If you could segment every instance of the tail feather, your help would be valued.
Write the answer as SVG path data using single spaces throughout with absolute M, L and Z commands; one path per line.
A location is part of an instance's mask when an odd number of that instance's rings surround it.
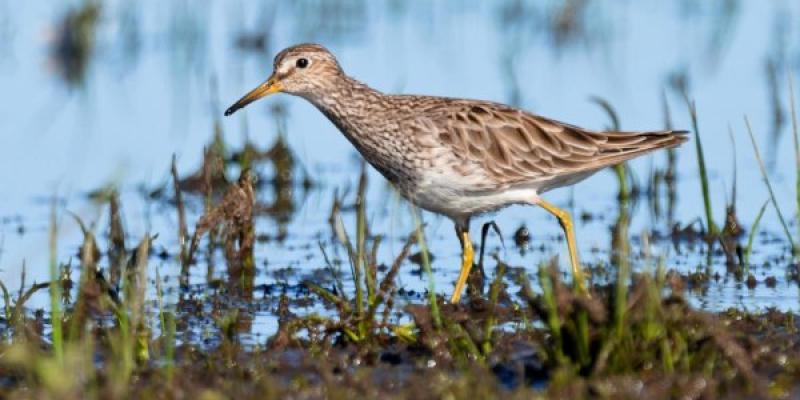
M 602 146 L 600 154 L 595 161 L 595 167 L 600 168 L 617 164 L 656 150 L 676 147 L 688 141 L 688 131 L 682 130 L 671 130 L 669 131 L 639 132 L 605 132 L 597 134 L 603 136 L 606 140 Z

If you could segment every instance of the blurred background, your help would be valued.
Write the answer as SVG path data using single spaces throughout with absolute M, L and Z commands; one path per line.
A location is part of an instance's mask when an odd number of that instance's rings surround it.
M 347 73 L 381 91 L 486 99 L 511 104 L 542 115 L 593 129 L 608 129 L 614 123 L 604 107 L 614 109 L 621 129 L 692 129 L 686 98 L 695 102 L 710 180 L 712 209 L 721 226 L 727 205 L 735 204 L 739 220 L 750 224 L 768 197 L 743 120 L 748 115 L 781 206 L 796 232 L 795 159 L 789 104 L 789 77 L 800 69 L 800 3 L 795 1 L 687 0 L 601 1 L 597 0 L 458 2 L 335 0 L 260 1 L 51 0 L 0 1 L 0 279 L 10 287 L 18 286 L 24 264 L 29 282 L 48 280 L 48 227 L 54 197 L 58 224 L 57 260 L 64 264 L 75 258 L 83 235 L 67 211 L 98 227 L 102 238 L 108 217 L 95 194 L 111 186 L 120 191 L 126 231 L 137 239 L 147 232 L 158 233 L 157 247 L 173 255 L 177 244 L 175 210 L 154 195 L 170 183 L 170 162 L 175 154 L 180 175 L 189 176 L 201 166 L 205 149 L 216 139 L 232 150 L 247 144 L 288 154 L 293 162 L 283 171 L 275 161 L 258 168 L 270 183 L 258 196 L 274 208 L 258 217 L 258 283 L 277 280 L 270 271 L 288 267 L 310 272 L 323 266 L 316 243 L 328 239 L 328 216 L 336 195 L 348 193 L 359 177 L 360 163 L 356 151 L 317 110 L 300 99 L 283 95 L 263 100 L 230 118 L 221 117 L 225 108 L 270 75 L 273 56 L 284 47 L 301 42 L 319 42 L 334 52 Z M 638 198 L 630 213 L 630 236 L 637 244 L 643 232 L 654 239 L 699 224 L 704 215 L 697 160 L 693 140 L 674 153 L 670 164 L 666 151 L 631 162 L 632 180 L 654 192 Z M 708 293 L 697 294 L 696 303 L 715 310 L 729 306 L 799 308 L 797 288 L 785 278 L 786 254 L 777 217 L 772 208 L 766 211 L 753 258 L 760 267 L 755 276 L 777 275 L 779 284 L 748 289 L 740 281 L 724 279 Z M 617 179 L 613 171 L 603 171 L 574 187 L 551 192 L 547 198 L 576 212 L 581 252 L 586 263 L 608 263 L 613 246 L 609 236 L 619 209 Z M 475 221 L 474 233 L 482 223 L 495 218 L 505 239 L 505 250 L 496 239 L 490 244 L 514 265 L 530 268 L 559 253 L 566 262 L 558 224 L 539 209 L 516 207 Z M 368 211 L 375 216 L 373 231 L 386 236 L 385 254 L 395 254 L 414 223 L 406 206 L 372 169 Z M 439 290 L 448 290 L 458 271 L 459 248 L 449 221 L 425 213 Z M 693 272 L 707 260 L 690 244 L 664 242 L 653 251 L 668 258 L 667 266 Z M 676 177 L 669 195 L 651 183 L 668 171 Z M 424 277 L 411 274 L 400 279 L 409 288 L 426 288 Z M 525 228 L 531 233 L 531 245 L 513 246 L 513 238 Z M 725 258 L 715 253 L 709 268 L 725 276 Z M 177 262 L 162 260 L 162 277 L 177 274 Z M 192 227 L 202 209 L 202 200 L 189 209 Z M 657 205 L 652 199 L 668 199 L 671 206 Z M 226 172 L 233 180 L 239 174 L 235 166 Z

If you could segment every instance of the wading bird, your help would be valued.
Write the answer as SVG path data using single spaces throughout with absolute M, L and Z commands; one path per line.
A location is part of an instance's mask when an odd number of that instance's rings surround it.
M 334 55 L 318 44 L 301 44 L 284 49 L 275 57 L 272 76 L 225 111 L 226 116 L 267 95 L 282 92 L 302 97 L 318 108 L 356 148 L 365 159 L 395 186 L 406 199 L 424 209 L 449 217 L 453 222 L 462 247 L 462 266 L 451 300 L 454 304 L 459 301 L 473 263 L 473 249 L 469 234 L 469 221 L 472 216 L 514 204 L 529 204 L 541 206 L 558 219 L 565 233 L 574 280 L 579 289 L 583 289 L 584 279 L 578 257 L 572 219 L 568 213 L 539 197 L 545 192 L 581 181 L 599 170 L 656 150 L 678 146 L 687 140 L 684 131 L 622 132 L 595 132 L 536 115 L 506 105 L 485 101 L 429 96 L 384 94 L 346 75 Z

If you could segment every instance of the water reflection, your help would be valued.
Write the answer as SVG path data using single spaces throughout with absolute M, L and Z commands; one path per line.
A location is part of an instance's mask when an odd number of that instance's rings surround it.
M 295 21 L 301 21 L 294 26 L 296 36 L 306 38 L 306 40 L 324 42 L 331 44 L 348 43 L 356 43 L 361 40 L 369 24 L 367 5 L 367 0 L 339 0 L 335 1 L 315 0 L 303 0 L 287 3 L 290 13 L 289 18 Z M 388 10 L 400 11 L 401 9 L 395 7 Z
M 739 0 L 725 0 L 713 2 L 706 2 L 690 0 L 681 0 L 679 10 L 681 19 L 687 24 L 695 24 L 699 21 L 707 21 L 700 25 L 704 31 L 703 39 L 705 40 L 704 52 L 705 56 L 702 61 L 713 70 L 717 68 L 725 51 L 729 46 L 737 28 L 742 7 Z
M 14 32 L 15 28 L 12 23 L 13 21 L 8 3 L 2 2 L 0 5 L 0 59 L 7 60 L 13 58 L 12 45 L 14 42 Z
M 96 42 L 95 33 L 100 20 L 101 8 L 100 3 L 93 1 L 85 1 L 82 5 L 74 9 L 69 9 L 61 19 L 56 28 L 56 35 L 51 52 L 51 59 L 59 76 L 70 86 L 78 87 L 84 84 L 88 67 L 91 60 Z

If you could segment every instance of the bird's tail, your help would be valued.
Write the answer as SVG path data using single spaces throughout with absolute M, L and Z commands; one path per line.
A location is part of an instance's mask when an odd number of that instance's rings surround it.
M 677 147 L 688 140 L 688 131 L 680 130 L 671 130 L 667 131 L 639 132 L 609 132 L 595 133 L 595 135 L 602 137 L 603 140 L 599 157 L 595 160 L 597 168 L 614 165 L 656 150 Z

